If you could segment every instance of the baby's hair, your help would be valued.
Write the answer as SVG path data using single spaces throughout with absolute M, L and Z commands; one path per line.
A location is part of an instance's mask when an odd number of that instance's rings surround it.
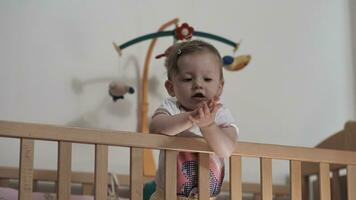
M 221 56 L 220 54 L 216 48 L 212 45 L 204 41 L 198 40 L 190 40 L 192 41 L 187 41 L 173 44 L 173 45 L 168 48 L 165 52 L 166 59 L 165 64 L 165 65 L 167 69 L 167 75 L 169 80 L 173 80 L 171 79 L 179 72 L 178 61 L 181 56 L 197 53 L 207 52 L 212 54 L 215 55 L 219 63 L 220 67 L 220 77 L 223 81 L 222 60 Z

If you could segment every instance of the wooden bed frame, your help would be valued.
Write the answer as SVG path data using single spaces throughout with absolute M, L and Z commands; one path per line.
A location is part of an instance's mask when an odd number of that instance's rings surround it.
M 33 192 L 51 192 L 55 193 L 57 190 L 56 186 L 58 182 L 57 177 L 58 174 L 56 170 L 33 169 Z M 94 173 L 88 172 L 77 172 L 73 171 L 70 176 L 72 185 L 71 188 L 72 194 L 74 193 L 82 195 L 94 195 Z M 19 173 L 19 169 L 14 167 L 0 167 L 0 187 L 10 187 L 16 189 L 18 188 Z M 120 186 L 126 189 L 129 187 L 130 182 L 129 175 L 115 174 L 115 175 L 119 181 Z M 119 193 L 126 197 L 128 197 L 127 191 L 122 190 L 118 192 L 124 192 L 125 194 Z M 107 178 L 108 182 L 107 185 L 111 184 L 110 179 L 110 175 L 109 173 Z M 146 181 L 152 180 L 152 177 L 145 177 Z M 55 187 L 50 187 L 48 181 Z M 46 182 L 42 184 L 41 182 Z
M 350 121 L 345 124 L 344 129 L 332 135 L 321 142 L 314 148 L 332 149 L 339 150 L 356 151 L 356 121 Z M 331 181 L 331 199 L 334 200 L 346 199 L 347 188 L 345 187 L 346 183 L 346 179 L 345 175 L 340 175 L 342 170 L 344 170 L 348 167 L 346 165 L 332 164 L 330 168 L 332 174 Z M 319 186 L 317 181 L 311 181 L 309 178 L 313 176 L 318 179 L 318 175 L 319 171 L 318 166 L 314 163 L 302 163 L 302 172 L 304 189 L 303 190 L 303 199 L 309 199 L 310 192 L 309 187 L 310 183 L 312 190 L 314 199 L 319 199 L 319 195 L 318 188 Z
M 33 169 L 33 192 L 50 192 L 55 193 L 57 188 L 56 189 L 57 179 L 57 171 L 55 170 Z M 90 172 L 77 172 L 73 171 L 71 174 L 71 182 L 72 184 L 71 193 L 79 194 L 84 195 L 94 195 L 94 174 Z M 10 187 L 16 189 L 18 188 L 19 169 L 14 167 L 0 167 L 0 187 Z M 125 174 L 115 174 L 116 177 L 119 183 L 119 190 L 118 192 L 122 197 L 129 198 L 130 176 Z M 243 193 L 251 194 L 253 199 L 257 200 L 261 198 L 260 189 L 260 184 L 256 183 L 242 183 L 242 189 Z M 289 186 L 285 185 L 273 185 L 273 193 L 277 200 L 287 197 L 290 193 Z M 229 182 L 224 182 L 222 188 L 221 192 L 228 193 L 230 189 L 229 186 Z M 148 182 L 154 179 L 154 177 L 143 176 L 144 182 Z M 111 184 L 110 179 L 110 175 L 109 173 L 107 178 L 108 182 L 107 185 Z M 47 182 L 51 182 L 54 187 L 49 188 Z M 42 181 L 47 183 L 41 184 Z
M 107 199 L 108 167 L 108 146 L 121 146 L 130 148 L 130 195 L 132 200 L 143 200 L 143 183 L 147 180 L 143 177 L 142 148 L 161 149 L 166 151 L 166 170 L 165 199 L 176 199 L 176 157 L 178 151 L 199 152 L 199 191 L 207 191 L 200 192 L 199 199 L 204 200 L 209 199 L 209 185 L 208 154 L 212 152 L 203 138 L 194 138 L 172 137 L 153 134 L 139 134 L 130 132 L 74 128 L 40 124 L 0 121 L 0 137 L 20 138 L 20 163 L 18 172 L 19 182 L 19 200 L 31 200 L 33 188 L 34 174 L 33 164 L 34 150 L 34 140 L 58 141 L 58 158 L 57 187 L 57 200 L 64 200 L 69 199 L 71 192 L 71 182 L 75 180 L 75 175 L 71 171 L 71 143 L 95 144 L 95 171 L 93 176 L 94 188 L 94 198 L 98 200 Z M 261 182 L 260 193 L 263 200 L 272 200 L 273 196 L 272 175 L 272 159 L 290 160 L 290 199 L 295 200 L 302 198 L 302 162 L 308 162 L 317 163 L 319 171 L 320 200 L 331 200 L 330 177 L 330 164 L 340 164 L 346 166 L 347 172 L 347 195 L 349 200 L 356 200 L 356 190 L 352 189 L 356 187 L 356 152 L 344 150 L 337 150 L 297 147 L 243 142 L 239 142 L 229 161 L 230 169 L 230 182 L 228 186 L 231 200 L 242 200 L 243 185 L 241 179 L 241 157 L 256 157 L 260 159 Z

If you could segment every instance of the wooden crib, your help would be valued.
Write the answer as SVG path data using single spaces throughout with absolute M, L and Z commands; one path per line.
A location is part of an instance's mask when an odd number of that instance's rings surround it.
M 44 195 L 48 194 L 56 193 L 57 187 L 56 188 L 57 178 L 57 170 L 39 169 L 33 169 L 33 191 L 43 193 Z M 71 181 L 72 185 L 71 190 L 71 194 L 93 196 L 94 192 L 94 174 L 90 172 L 71 171 Z M 2 166 L 4 167 L 0 167 L 0 187 L 7 187 L 11 188 L 18 189 L 19 169 L 14 167 L 6 167 Z M 107 178 L 108 182 L 107 184 L 111 187 L 113 183 L 111 181 L 112 176 L 116 176 L 118 181 L 118 185 L 116 185 L 117 193 L 121 199 L 125 199 L 129 198 L 130 176 L 126 174 L 117 174 L 109 173 Z M 250 182 L 242 183 L 242 188 L 243 194 L 250 194 L 250 199 L 257 200 L 261 199 L 260 196 L 260 184 Z M 289 185 L 273 185 L 273 192 L 276 200 L 288 199 L 289 193 Z M 229 186 L 230 185 L 228 181 L 224 181 L 221 191 L 225 195 L 221 195 L 218 199 L 226 199 L 225 193 L 228 193 L 230 191 Z M 155 177 L 143 176 L 144 182 L 148 182 L 152 181 Z M 2 197 L 1 192 L 0 193 L 0 197 Z
M 43 195 L 56 193 L 57 189 L 56 185 L 57 181 L 57 170 L 39 169 L 33 169 L 33 191 L 43 193 Z M 72 185 L 71 190 L 71 194 L 90 196 L 93 196 L 94 192 L 94 174 L 90 172 L 85 172 L 71 171 L 71 181 Z M 0 167 L 0 187 L 16 189 L 18 188 L 19 171 L 18 168 L 12 167 Z M 107 178 L 108 182 L 108 186 L 112 187 L 111 176 L 116 176 L 119 184 L 115 186 L 116 194 L 122 199 L 129 199 L 130 176 L 125 174 L 115 174 L 109 173 Z M 260 188 L 260 183 L 244 182 L 242 185 L 242 190 L 246 197 L 246 199 L 259 200 L 261 199 Z M 289 185 L 273 185 L 274 200 L 282 200 L 289 199 L 290 190 Z M 228 199 L 227 193 L 230 191 L 229 186 L 229 181 L 224 181 L 221 191 L 221 195 L 217 199 L 222 200 Z M 145 183 L 152 181 L 154 177 L 143 176 Z M 2 196 L 0 191 L 0 200 Z
M 339 131 L 322 141 L 314 147 L 317 148 L 332 149 L 339 150 L 356 151 L 356 121 L 348 121 L 345 125 L 343 130 Z M 347 188 L 345 187 L 346 183 L 346 177 L 341 173 L 348 166 L 337 164 L 330 165 L 330 170 L 332 174 L 331 181 L 331 199 L 334 200 L 346 199 Z M 303 194 L 305 200 L 310 194 L 311 191 L 314 199 L 319 199 L 319 194 L 317 191 L 318 187 L 318 181 L 310 181 L 310 177 L 318 178 L 318 166 L 314 163 L 302 163 L 302 178 L 304 187 Z M 312 190 L 309 192 L 309 185 L 311 185 Z
M 0 121 L 0 137 L 20 138 L 19 194 L 19 200 L 32 200 L 34 171 L 33 167 L 34 149 L 34 140 L 41 140 L 58 141 L 57 200 L 68 200 L 71 193 L 71 143 L 95 144 L 94 198 L 98 200 L 107 199 L 108 167 L 108 146 L 130 147 L 130 195 L 132 200 L 143 200 L 143 184 L 145 180 L 142 174 L 142 148 L 161 149 L 166 151 L 166 169 L 165 200 L 176 199 L 176 157 L 178 151 L 190 151 L 199 153 L 199 191 L 207 191 L 200 192 L 199 199 L 204 200 L 209 199 L 209 184 L 208 155 L 211 151 L 203 138 L 192 139 L 151 134 L 140 134 L 122 131 L 115 131 L 62 127 L 50 125 Z M 261 189 L 261 196 L 263 200 L 273 200 L 272 177 L 272 159 L 290 160 L 290 200 L 302 199 L 302 183 L 301 162 L 308 162 L 318 163 L 319 169 L 320 200 L 330 200 L 331 196 L 330 187 L 330 164 L 341 164 L 347 166 L 347 195 L 349 200 L 356 200 L 356 152 L 336 150 L 308 148 L 243 142 L 239 142 L 229 161 L 230 169 L 229 190 L 231 200 L 242 200 L 242 166 L 241 157 L 255 157 L 260 159 Z

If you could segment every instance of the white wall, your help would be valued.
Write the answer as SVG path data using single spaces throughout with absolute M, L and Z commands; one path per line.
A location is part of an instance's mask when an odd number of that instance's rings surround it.
M 355 80 L 355 52 L 352 53 L 351 23 L 355 16 L 350 17 L 352 0 L 283 1 L 279 0 L 259 1 L 255 0 L 207 1 L 200 0 L 192 1 L 120 1 L 116 0 L 106 1 L 47 1 L 0 1 L 0 120 L 7 120 L 44 123 L 95 128 L 136 131 L 137 116 L 136 95 L 127 96 L 125 100 L 113 104 L 107 93 L 107 86 L 110 81 L 118 79 L 128 82 L 137 88 L 137 76 L 141 73 L 145 55 L 149 41 L 143 42 L 124 50 L 123 56 L 119 58 L 112 47 L 111 42 L 123 43 L 137 36 L 156 31 L 161 24 L 176 17 L 180 18 L 181 22 L 188 22 L 197 30 L 214 33 L 238 41 L 242 39 L 241 49 L 235 55 L 250 53 L 253 58 L 251 63 L 245 70 L 235 73 L 225 72 L 226 85 L 223 97 L 224 102 L 234 113 L 241 131 L 241 140 L 246 141 L 311 147 L 331 134 L 341 129 L 347 120 L 356 119 Z M 165 76 L 162 60 L 154 60 L 151 65 L 150 78 L 150 114 L 167 95 L 163 87 Z M 36 142 L 36 153 L 35 167 L 56 169 L 56 148 L 53 142 Z M 74 145 L 73 170 L 93 171 L 94 148 L 89 145 Z M 1 139 L 0 144 L 0 165 L 13 166 L 18 163 L 18 141 L 14 139 Z M 120 173 L 128 173 L 128 150 L 121 148 L 110 148 L 110 170 Z M 258 163 L 256 159 L 246 159 L 244 181 L 258 181 Z M 276 161 L 274 171 L 274 182 L 283 182 L 288 171 L 288 163 Z M 172 38 L 161 38 L 154 54 L 160 53 L 172 42 Z M 217 42 L 208 40 L 219 48 L 223 55 L 232 54 L 232 48 Z M 355 51 L 355 38 L 352 45 Z
M 354 12 L 356 9 L 356 1 L 351 0 L 349 1 L 349 5 L 350 21 L 351 30 L 352 48 L 352 56 L 353 62 L 354 76 L 353 81 L 354 79 L 354 87 L 355 85 L 354 92 L 356 88 L 356 13 Z M 356 98 L 354 98 L 355 102 L 355 106 L 356 104 Z

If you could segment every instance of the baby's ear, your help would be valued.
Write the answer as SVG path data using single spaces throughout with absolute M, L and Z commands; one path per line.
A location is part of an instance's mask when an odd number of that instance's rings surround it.
M 168 93 L 171 97 L 175 97 L 174 89 L 173 84 L 171 80 L 167 80 L 165 83 L 165 87 Z

